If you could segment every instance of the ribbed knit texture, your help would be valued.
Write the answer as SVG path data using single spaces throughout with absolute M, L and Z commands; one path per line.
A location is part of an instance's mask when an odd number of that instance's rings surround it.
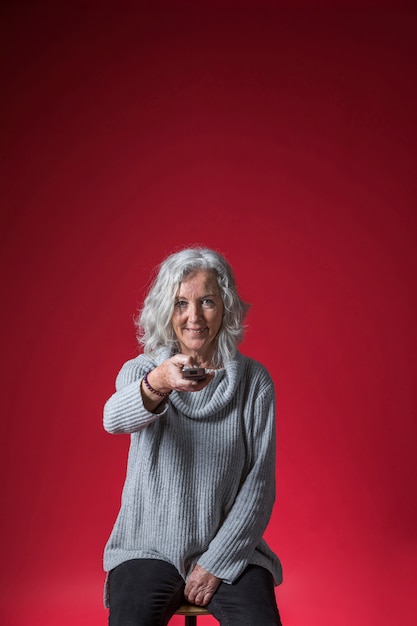
M 142 355 L 124 364 L 116 380 L 116 392 L 107 402 L 104 409 L 104 428 L 111 433 L 130 433 L 131 437 L 126 480 L 123 491 L 121 508 L 104 553 L 104 570 L 109 571 L 126 560 L 137 558 L 152 558 L 165 560 L 173 564 L 186 579 L 196 563 L 227 583 L 232 583 L 249 564 L 261 565 L 271 572 L 277 585 L 283 579 L 279 560 L 261 538 L 270 518 L 275 496 L 275 393 L 270 375 L 261 364 L 239 353 L 225 369 L 216 372 L 213 380 L 200 392 L 172 392 L 163 411 L 156 415 L 144 409 L 139 384 L 144 375 L 167 357 L 169 353 L 162 353 L 154 360 Z

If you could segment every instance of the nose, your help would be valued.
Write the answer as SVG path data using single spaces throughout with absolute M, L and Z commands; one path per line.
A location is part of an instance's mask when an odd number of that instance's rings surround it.
M 189 320 L 190 322 L 194 322 L 198 321 L 201 315 L 200 307 L 196 304 L 191 304 L 189 308 Z

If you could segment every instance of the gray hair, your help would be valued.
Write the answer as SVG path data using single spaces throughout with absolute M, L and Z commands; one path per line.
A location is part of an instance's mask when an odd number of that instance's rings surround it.
M 234 356 L 244 333 L 244 322 L 249 305 L 241 300 L 238 294 L 232 269 L 223 256 L 211 249 L 196 247 L 184 249 L 169 256 L 159 265 L 157 275 L 150 288 L 142 309 L 136 319 L 137 335 L 139 344 L 143 346 L 145 354 L 154 353 L 167 347 L 174 353 L 180 350 L 171 322 L 174 310 L 176 294 L 181 283 L 186 276 L 198 270 L 211 271 L 216 277 L 223 303 L 224 309 L 222 325 L 216 339 L 215 353 L 213 359 L 213 365 L 219 367 L 226 365 Z

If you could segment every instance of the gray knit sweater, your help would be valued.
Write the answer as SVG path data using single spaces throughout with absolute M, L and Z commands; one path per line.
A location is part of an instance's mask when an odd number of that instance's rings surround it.
M 271 572 L 277 585 L 282 581 L 280 561 L 261 538 L 270 518 L 274 501 L 275 483 L 275 397 L 273 383 L 268 372 L 260 363 L 238 353 L 225 369 L 216 372 L 213 380 L 202 391 L 189 393 L 173 391 L 163 411 L 159 414 L 151 413 L 144 408 L 139 384 L 144 374 L 171 355 L 162 352 L 153 360 L 143 354 L 124 364 L 116 379 L 116 390 L 104 407 L 104 427 L 110 433 L 125 433 L 131 435 L 126 481 L 123 489 L 121 508 L 104 553 L 104 568 L 107 572 L 126 560 L 137 558 L 152 558 L 165 560 L 173 564 L 185 579 L 196 563 L 227 583 L 232 583 L 248 564 L 262 565 Z

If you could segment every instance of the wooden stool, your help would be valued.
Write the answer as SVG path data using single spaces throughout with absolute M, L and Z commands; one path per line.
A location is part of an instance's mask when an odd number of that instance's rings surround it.
M 178 615 L 185 615 L 185 626 L 197 626 L 197 616 L 202 615 L 210 615 L 210 612 L 206 608 L 193 605 L 187 603 L 183 603 L 180 607 L 175 614 Z

